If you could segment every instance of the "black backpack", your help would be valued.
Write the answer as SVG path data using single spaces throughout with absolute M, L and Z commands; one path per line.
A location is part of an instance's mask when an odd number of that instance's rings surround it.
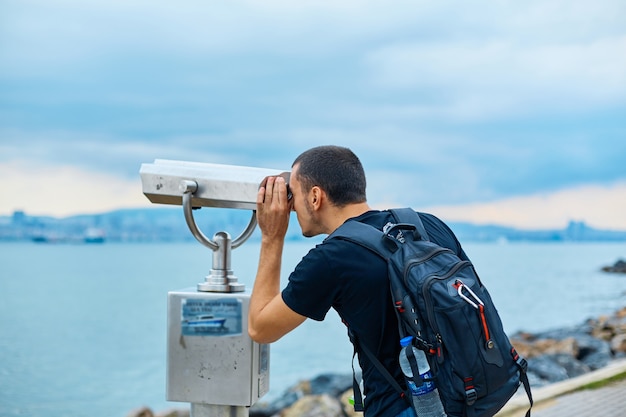
M 392 296 L 398 318 L 400 337 L 413 336 L 415 346 L 425 351 L 447 416 L 492 416 L 505 405 L 523 383 L 532 408 L 532 397 L 526 373 L 528 362 L 517 354 L 504 331 L 500 318 L 487 290 L 482 284 L 470 261 L 461 260 L 452 250 L 440 246 L 430 241 L 418 214 L 410 208 L 390 210 L 397 224 L 386 226 L 384 232 L 370 225 L 355 221 L 347 221 L 328 237 L 349 240 L 372 251 L 387 261 Z M 393 386 L 406 398 L 407 394 L 368 349 L 362 349 Z M 355 400 L 358 405 L 360 395 L 355 382 Z M 350 332 L 354 344 L 358 343 Z M 526 415 L 530 416 L 530 407 Z

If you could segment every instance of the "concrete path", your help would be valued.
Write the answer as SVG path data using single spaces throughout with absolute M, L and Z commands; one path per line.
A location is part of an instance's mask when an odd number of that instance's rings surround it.
M 600 416 L 607 417 L 626 417 L 626 378 L 596 389 L 577 390 L 581 387 L 594 382 L 603 381 L 613 376 L 626 372 L 626 359 L 621 359 L 613 362 L 604 368 L 570 379 L 533 390 L 533 398 L 535 403 L 530 414 L 534 417 L 596 417 Z M 528 401 L 524 391 L 521 387 L 518 394 L 498 413 L 496 417 L 523 417 L 528 407 Z

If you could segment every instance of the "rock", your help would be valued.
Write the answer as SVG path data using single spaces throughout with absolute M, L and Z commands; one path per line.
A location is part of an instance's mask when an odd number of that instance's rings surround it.
M 565 369 L 568 378 L 570 378 L 582 375 L 590 371 L 591 370 L 589 366 L 581 362 L 571 355 L 560 353 L 552 354 L 546 355 L 547 358 L 553 361 Z
M 352 388 L 348 389 L 341 395 L 340 400 L 344 413 L 346 417 L 360 417 L 364 416 L 362 412 L 358 412 L 354 410 L 354 405 L 349 402 L 353 397 L 354 393 Z
M 271 402 L 260 401 L 252 406 L 249 411 L 250 417 L 266 417 L 274 415 L 284 409 L 289 407 L 305 395 L 301 390 L 295 390 L 293 387 L 284 392 L 282 396 Z
M 626 355 L 626 308 L 622 308 L 612 315 L 602 316 L 595 319 L 589 319 L 580 325 L 549 330 L 535 334 L 521 332 L 512 336 L 511 341 L 517 351 L 529 361 L 529 377 L 534 380 L 533 386 L 540 384 L 550 383 L 580 375 L 606 366 L 609 362 L 619 356 Z
M 127 413 L 127 417 L 154 417 L 153 411 L 150 408 L 146 407 L 142 407 L 137 409 L 133 410 L 128 414 Z
M 338 397 L 348 388 L 352 387 L 353 381 L 352 375 L 328 374 L 323 374 L 310 381 L 310 394 L 328 394 L 334 397 Z
M 596 352 L 589 355 L 582 360 L 583 363 L 589 366 L 591 370 L 596 370 L 605 367 L 612 359 L 612 355 L 606 353 L 600 352 Z
M 619 334 L 614 337 L 613 338 L 610 343 L 611 349 L 615 354 L 620 353 L 626 353 L 626 333 L 622 333 L 624 334 Z
M 190 406 L 189 408 L 183 409 L 171 409 L 162 411 L 155 414 L 155 417 L 190 417 Z
M 311 395 L 303 397 L 291 406 L 280 413 L 280 417 L 344 417 L 343 411 L 339 400 L 327 394 L 320 395 Z
M 598 354 L 606 356 L 610 358 L 611 354 L 610 346 L 608 342 L 604 340 L 595 338 L 590 335 L 577 335 L 576 340 L 579 349 L 579 353 L 577 357 L 579 360 L 586 361 L 589 356 L 593 355 Z
M 322 374 L 311 380 L 300 381 L 293 386 L 289 388 L 278 398 L 270 403 L 264 402 L 260 402 L 253 405 L 250 409 L 250 417 L 260 417 L 271 416 L 281 411 L 290 407 L 302 398 L 307 396 L 328 394 L 333 397 L 339 397 L 343 392 L 352 387 L 352 375 L 340 374 Z
M 602 316 L 595 320 L 590 320 L 593 325 L 592 336 L 602 339 L 609 342 L 615 335 L 626 333 L 626 309 L 622 309 L 611 316 Z
M 517 340 L 512 341 L 512 343 L 519 354 L 528 359 L 529 358 L 547 354 L 566 354 L 574 357 L 578 356 L 578 346 L 575 339 L 573 337 L 569 337 L 562 340 L 553 339 L 549 338 L 536 340 L 532 342 Z
M 268 417 L 273 416 L 278 414 L 280 410 L 276 409 L 270 409 L 268 403 L 255 403 L 249 410 L 249 417 Z
M 620 259 L 614 264 L 615 265 L 602 267 L 602 271 L 606 272 L 615 273 L 626 273 L 626 261 Z
M 547 355 L 543 355 L 528 359 L 528 363 L 529 371 L 539 376 L 541 379 L 546 380 L 551 383 L 568 379 L 568 375 L 566 369 Z

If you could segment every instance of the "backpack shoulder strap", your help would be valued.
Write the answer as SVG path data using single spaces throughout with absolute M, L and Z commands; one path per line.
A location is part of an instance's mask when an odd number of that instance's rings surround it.
M 423 240 L 430 241 L 429 237 L 421 220 L 420 216 L 412 208 L 408 207 L 407 208 L 393 209 L 389 210 L 392 214 L 397 223 L 406 223 L 415 225 L 419 234 Z
M 372 251 L 385 260 L 398 248 L 395 244 L 387 245 L 388 240 L 383 232 L 370 225 L 355 221 L 348 221 L 343 224 L 327 237 L 327 239 L 337 238 L 346 240 L 352 242 Z M 368 349 L 365 345 L 361 345 L 352 330 L 348 326 L 348 334 L 353 344 L 354 348 L 353 359 L 357 352 L 357 345 L 365 353 L 372 363 L 380 373 L 406 402 L 408 399 L 403 389 L 377 358 L 375 354 Z M 355 406 L 355 411 L 363 411 L 362 396 L 358 382 L 353 367 L 353 386 Z
M 367 356 L 379 372 L 396 391 L 398 392 L 399 396 L 411 406 L 412 404 L 404 390 L 378 359 L 375 354 L 364 345 L 360 345 L 356 336 L 348 326 L 348 335 L 354 346 L 353 361 L 357 351 L 356 346 L 358 345 Z M 362 395 L 355 373 L 353 365 L 353 386 L 355 406 L 355 411 L 363 411 L 363 402 Z
M 385 242 L 387 240 L 383 232 L 370 225 L 356 221 L 348 220 L 328 236 L 326 239 L 338 238 L 350 241 L 368 249 L 376 253 L 381 257 L 386 260 L 393 251 L 393 249 L 387 246 Z
M 392 239 L 387 238 L 385 233 L 368 224 L 349 220 L 343 224 L 327 237 L 327 239 L 337 238 L 341 238 L 360 245 L 373 251 L 385 259 L 398 248 Z M 421 240 L 429 241 L 429 236 L 418 214 L 411 208 L 402 208 L 398 209 L 388 209 L 398 224 L 403 224 L 412 225 L 418 233 Z

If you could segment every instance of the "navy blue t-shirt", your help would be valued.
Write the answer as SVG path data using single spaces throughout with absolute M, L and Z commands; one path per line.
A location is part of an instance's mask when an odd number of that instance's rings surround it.
M 300 314 L 318 321 L 323 320 L 330 308 L 334 308 L 342 319 L 352 330 L 361 344 L 368 347 L 402 387 L 405 381 L 398 365 L 399 345 L 398 325 L 391 299 L 386 262 L 374 253 L 354 243 L 341 239 L 326 239 L 307 254 L 291 273 L 287 287 L 282 292 L 282 298 L 291 309 Z M 363 373 L 366 417 L 394 417 L 409 406 L 386 380 L 364 354 L 359 353 L 359 362 Z M 430 214 L 419 213 L 430 240 L 453 251 L 463 259 L 467 258 L 454 234 L 442 221 Z M 369 224 L 381 230 L 387 222 L 395 222 L 389 211 L 370 211 L 347 221 L 357 221 Z

